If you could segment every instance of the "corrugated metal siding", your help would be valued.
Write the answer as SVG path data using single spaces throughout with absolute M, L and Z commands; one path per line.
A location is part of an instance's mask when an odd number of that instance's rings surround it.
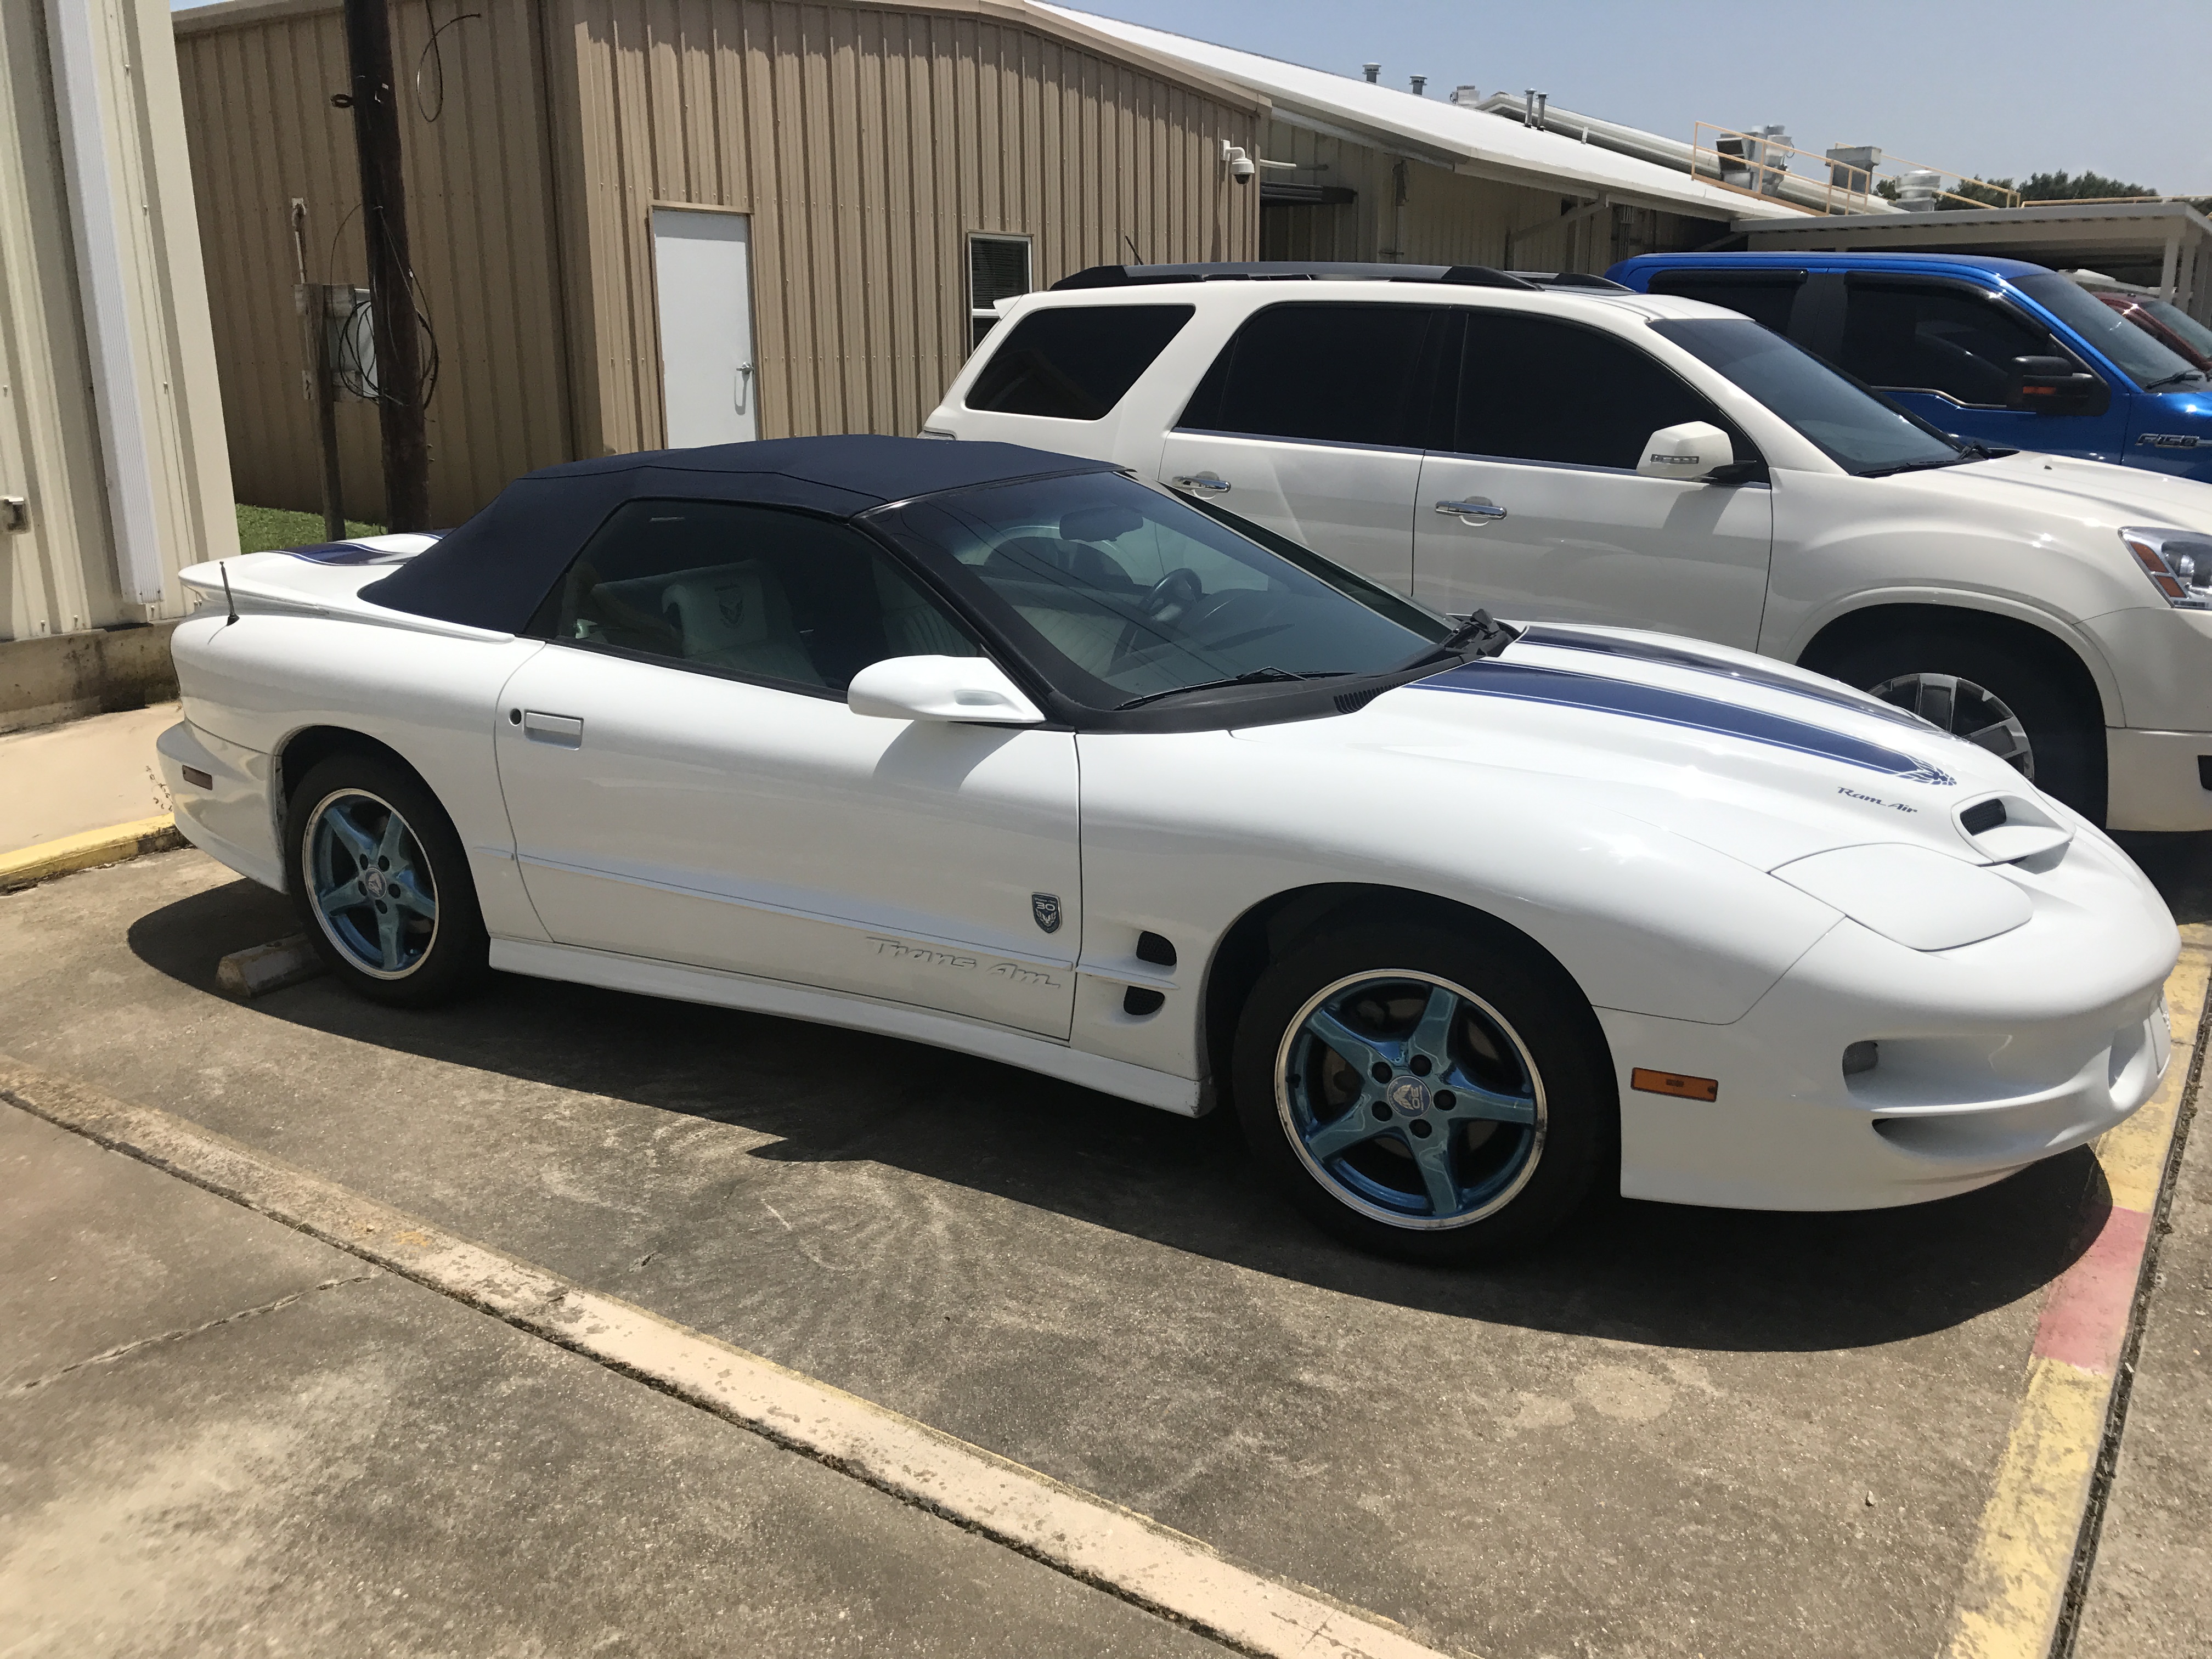
M 415 0 L 394 4 L 394 62 L 401 67 L 404 150 L 412 254 L 440 355 L 440 376 L 428 416 L 433 517 L 457 523 L 519 472 L 568 458 L 573 446 L 556 226 L 535 0 L 470 0 L 471 17 L 439 35 L 446 98 L 417 100 L 413 73 L 429 37 L 429 7 Z M 292 294 L 298 272 L 289 206 L 295 196 L 308 203 L 307 276 L 316 281 L 366 283 L 351 115 L 328 101 L 349 85 L 342 17 L 336 6 L 297 4 L 177 18 L 178 44 L 236 485 L 242 500 L 311 511 L 321 501 L 314 409 L 303 395 L 304 349 Z M 337 412 L 348 515 L 378 520 L 384 507 L 375 408 L 344 402 Z
M 1401 160 L 1378 148 L 1333 137 L 1278 118 L 1268 121 L 1266 156 L 1297 163 L 1297 172 L 1270 173 L 1274 179 L 1354 190 L 1356 201 L 1337 205 L 1271 207 L 1262 215 L 1261 241 L 1265 258 L 1368 261 L 1395 258 L 1406 263 L 1600 271 L 1632 252 L 1668 251 L 1709 240 L 1726 231 L 1723 224 L 1643 209 L 1608 209 L 1562 227 L 1560 219 L 1584 204 L 1578 198 L 1453 172 L 1418 160 Z M 1401 179 L 1405 198 L 1402 232 L 1397 210 Z
M 92 10 L 58 15 L 79 33 L 50 34 L 57 14 L 36 4 L 0 4 L 0 493 L 27 499 L 28 528 L 0 534 L 0 639 L 27 639 L 182 614 L 179 568 L 235 550 L 235 530 L 195 223 L 179 159 L 183 134 L 165 0 L 118 0 Z M 118 524 L 130 525 L 136 560 L 127 583 L 117 557 Z M 128 470 L 110 470 L 108 444 L 130 459 Z
M 1040 287 L 1085 265 L 1127 260 L 1129 240 L 1152 262 L 1255 257 L 1258 192 L 1231 185 L 1219 159 L 1224 141 L 1253 149 L 1256 117 L 1250 106 L 1030 25 L 1014 8 L 804 5 L 749 0 L 572 0 L 581 148 L 601 447 L 610 452 L 655 446 L 663 430 L 649 215 L 655 202 L 750 213 L 763 435 L 915 429 L 968 353 L 967 233 L 1012 233 L 1034 238 L 1032 278 Z

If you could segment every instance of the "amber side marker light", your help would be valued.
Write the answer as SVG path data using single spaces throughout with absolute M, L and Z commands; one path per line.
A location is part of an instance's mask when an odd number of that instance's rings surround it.
M 1716 1101 L 1717 1094 L 1717 1079 L 1669 1073 L 1643 1067 L 1632 1068 L 1631 1080 L 1632 1088 L 1637 1091 L 1705 1102 Z

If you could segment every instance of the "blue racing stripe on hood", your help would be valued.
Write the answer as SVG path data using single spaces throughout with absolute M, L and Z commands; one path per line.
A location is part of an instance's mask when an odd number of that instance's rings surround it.
M 1494 658 L 1472 661 L 1414 684 L 1414 688 L 1589 709 L 1724 735 L 1823 757 L 1892 775 L 1904 781 L 1950 787 L 1957 781 L 1940 769 L 1882 745 L 1800 720 L 1684 692 L 1552 668 L 1508 663 Z

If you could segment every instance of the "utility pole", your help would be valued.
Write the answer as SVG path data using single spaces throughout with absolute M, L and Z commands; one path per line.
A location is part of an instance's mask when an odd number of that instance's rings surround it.
M 429 529 L 427 442 L 420 336 L 416 323 L 387 0 L 343 0 L 362 200 L 361 216 L 368 254 L 387 528 L 393 532 Z

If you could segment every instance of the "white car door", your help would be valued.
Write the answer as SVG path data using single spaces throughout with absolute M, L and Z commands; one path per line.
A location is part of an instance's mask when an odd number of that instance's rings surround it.
M 1158 474 L 1162 481 L 1313 549 L 1402 592 L 1412 584 L 1413 500 L 1419 483 L 1435 359 L 1430 341 L 1445 317 L 1438 307 L 1415 304 L 1293 301 L 1267 306 L 1248 319 L 1218 356 L 1164 442 Z
M 1081 927 L 1075 745 L 1070 732 L 892 720 L 852 714 L 842 689 L 858 668 L 888 656 L 975 653 L 965 630 L 871 541 L 852 527 L 758 505 L 636 501 L 619 510 L 584 549 L 546 609 L 550 644 L 507 683 L 495 754 L 529 897 L 554 941 L 891 1000 L 1057 1036 L 1068 1035 Z
M 1644 443 L 1656 430 L 1686 421 L 1709 421 L 1732 432 L 1739 459 L 1749 459 L 1748 441 L 1708 399 L 1631 342 L 1589 326 L 1519 312 L 1468 308 L 1452 444 L 1424 458 L 1415 517 L 1413 594 L 1427 605 L 1456 615 L 1483 606 L 1499 617 L 1658 629 L 1754 649 L 1765 598 L 1772 540 L 1771 494 L 1765 483 L 1708 483 L 1640 477 L 1634 470 Z

